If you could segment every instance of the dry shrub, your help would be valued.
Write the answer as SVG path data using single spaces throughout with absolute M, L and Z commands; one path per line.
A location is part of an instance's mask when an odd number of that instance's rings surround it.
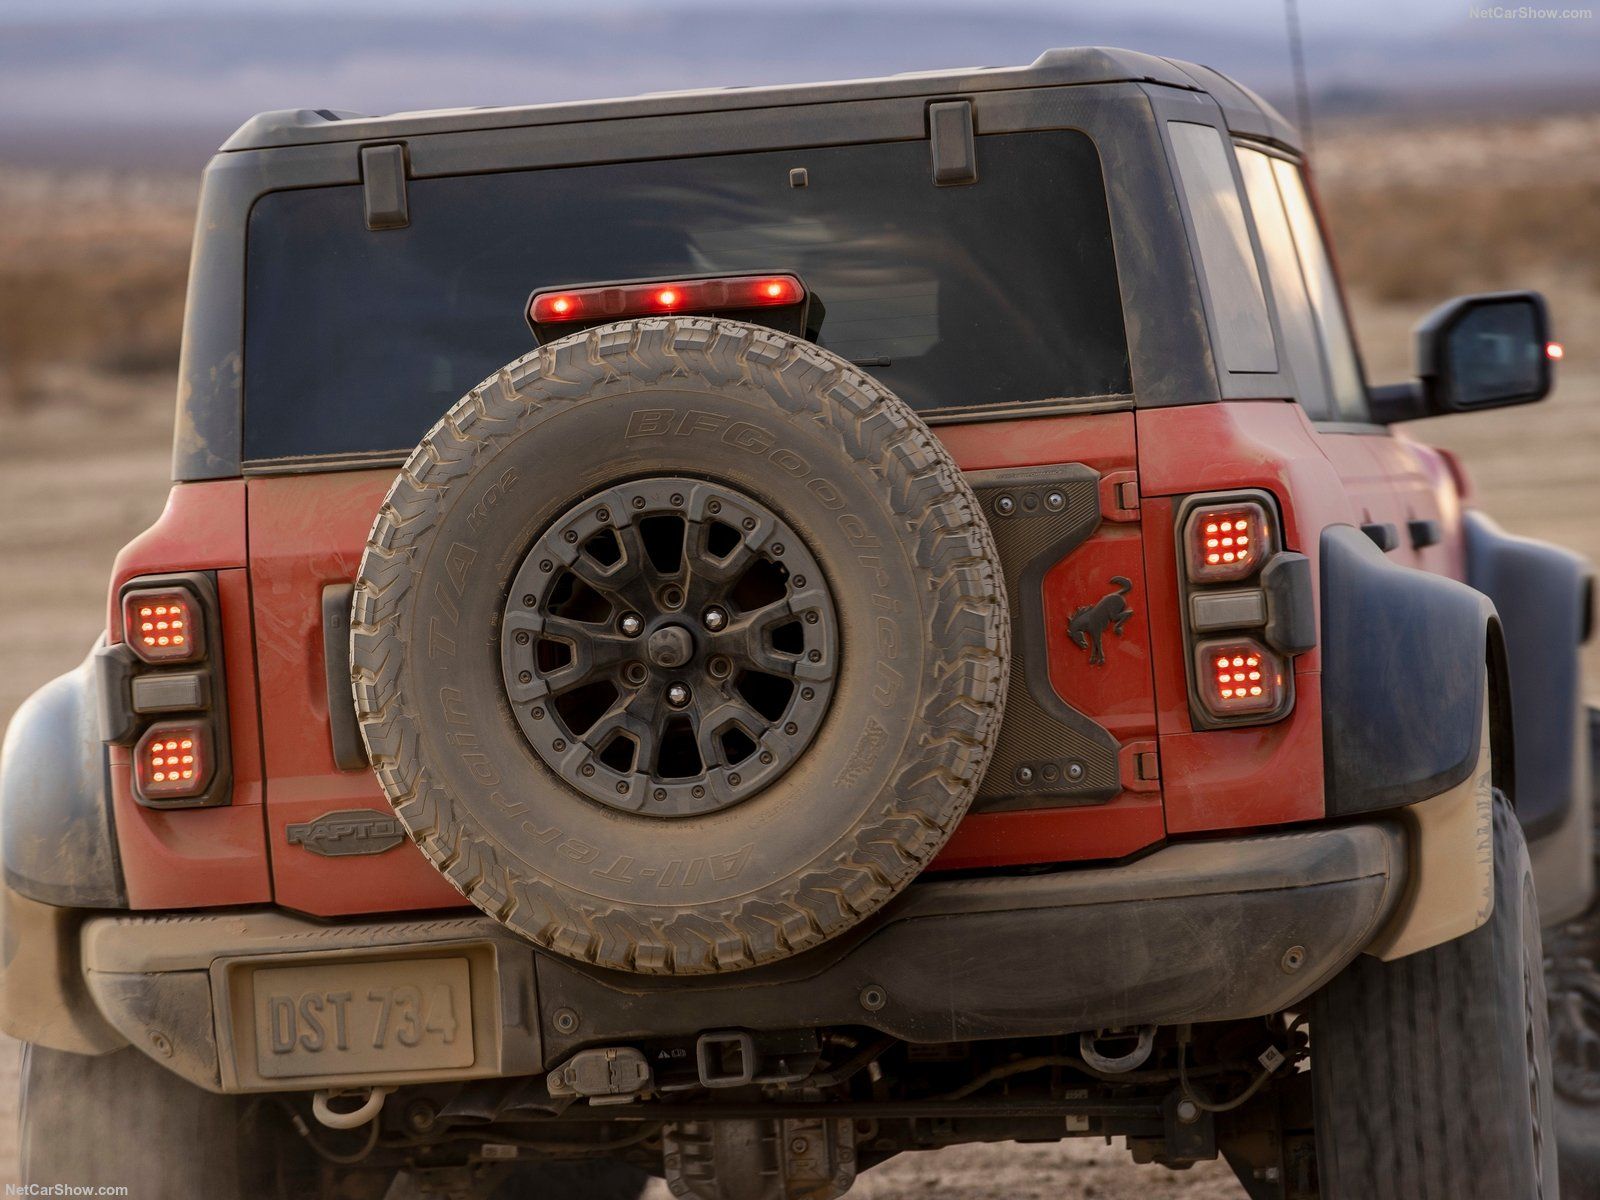
M 50 171 L 0 166 L 0 405 L 27 406 L 47 390 L 47 378 L 64 366 L 114 376 L 176 370 L 195 195 L 194 181 L 90 171 Z
M 48 266 L 0 266 L 0 366 L 6 377 L 2 386 L 14 405 L 27 405 L 36 395 L 44 370 L 69 361 L 109 373 L 130 374 L 172 370 L 176 367 L 182 319 L 187 261 L 180 251 L 100 268 L 91 262 L 67 260 Z
M 1346 284 L 1385 302 L 1441 299 L 1460 292 L 1521 286 L 1534 278 L 1561 277 L 1589 290 L 1600 290 L 1600 182 L 1568 181 L 1540 185 L 1523 182 L 1504 184 L 1478 179 L 1447 187 L 1336 188 L 1325 192 L 1322 199 Z

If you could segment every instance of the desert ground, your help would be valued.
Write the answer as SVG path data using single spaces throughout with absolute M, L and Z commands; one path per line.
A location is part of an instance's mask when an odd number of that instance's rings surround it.
M 0 646 L 0 725 L 35 687 L 79 661 L 104 625 L 106 579 L 116 550 L 157 515 L 164 500 L 179 318 L 195 180 L 9 168 L 0 163 Z M 1366 122 L 1324 130 L 1316 144 L 1320 188 L 1341 256 L 1370 379 L 1391 382 L 1409 376 L 1409 327 L 1433 303 L 1463 291 L 1526 285 L 1546 290 L 1567 350 L 1557 394 L 1541 406 L 1414 424 L 1405 434 L 1457 450 L 1475 484 L 1476 501 L 1512 531 L 1557 540 L 1600 560 L 1600 229 L 1600 116 L 1561 116 L 1481 126 Z M 972 1147 L 902 1158 L 864 1177 L 855 1194 L 873 1200 L 936 1196 L 973 1200 L 1077 1197 L 1206 1200 L 1243 1195 L 1224 1167 L 1211 1163 L 1182 1174 L 1130 1165 L 1120 1146 L 1068 1145 Z M 15 1043 L 0 1044 L 0 1184 L 15 1179 Z M 1600 693 L 1600 650 L 1589 648 L 1590 690 Z

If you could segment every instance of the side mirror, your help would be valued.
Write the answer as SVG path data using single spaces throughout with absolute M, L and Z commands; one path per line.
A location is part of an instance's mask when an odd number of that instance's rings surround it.
M 1552 359 L 1560 354 L 1550 341 L 1549 316 L 1543 296 L 1536 292 L 1522 291 L 1472 295 L 1451 300 L 1428 315 L 1414 330 L 1418 383 L 1373 389 L 1373 417 L 1381 423 L 1530 403 L 1546 397 L 1553 383 Z

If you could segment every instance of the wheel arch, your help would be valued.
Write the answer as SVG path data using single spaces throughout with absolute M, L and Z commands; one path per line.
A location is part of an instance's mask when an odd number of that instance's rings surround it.
M 1499 616 L 1496 612 L 1485 623 L 1485 666 L 1487 674 L 1493 785 L 1507 797 L 1514 811 L 1516 807 L 1515 770 L 1516 759 L 1515 728 L 1509 666 L 1504 630 Z

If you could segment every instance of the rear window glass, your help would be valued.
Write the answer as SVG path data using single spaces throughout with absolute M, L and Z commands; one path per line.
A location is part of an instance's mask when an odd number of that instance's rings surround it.
M 632 278 L 784 270 L 798 273 L 826 306 L 820 344 L 858 363 L 921 411 L 1129 393 L 1127 351 L 1100 163 L 1091 139 L 1072 130 L 983 136 L 978 141 L 979 183 L 965 187 L 934 187 L 927 142 L 902 142 L 418 180 L 409 183 L 410 226 L 393 232 L 365 230 L 361 189 L 353 186 L 274 192 L 255 204 L 248 229 L 244 452 L 247 460 L 397 450 L 412 446 L 454 401 L 494 370 L 534 347 L 523 309 L 532 290 Z M 807 187 L 790 186 L 795 167 L 806 168 Z

